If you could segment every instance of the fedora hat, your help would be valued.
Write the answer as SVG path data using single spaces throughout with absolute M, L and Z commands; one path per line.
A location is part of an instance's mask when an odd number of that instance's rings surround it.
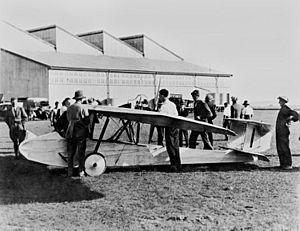
M 248 102 L 248 100 L 244 100 L 243 105 L 250 105 Z
M 72 98 L 76 100 L 78 99 L 82 99 L 86 97 L 84 96 L 83 95 L 83 91 L 82 90 L 78 90 L 76 91 L 75 92 L 75 96 Z

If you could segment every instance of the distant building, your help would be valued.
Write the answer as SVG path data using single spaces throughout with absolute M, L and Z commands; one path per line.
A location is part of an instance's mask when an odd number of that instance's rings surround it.
M 193 89 L 198 88 L 203 96 L 209 92 L 215 95 L 217 105 L 229 99 L 231 74 L 217 72 L 205 67 L 201 67 L 184 61 L 181 57 L 163 47 L 146 36 L 132 36 L 119 39 L 104 31 L 89 32 L 77 36 L 55 25 L 24 31 L 8 23 L 0 21 L 0 46 L 1 50 L 0 57 L 0 92 L 7 101 L 11 96 L 24 97 L 48 97 L 51 104 L 64 98 L 73 96 L 75 90 L 82 89 L 87 97 L 91 97 L 99 99 L 111 98 L 115 106 L 124 103 L 140 94 L 146 95 L 149 99 L 154 97 L 160 88 L 168 88 L 171 93 L 180 93 L 185 98 L 191 98 L 190 93 Z

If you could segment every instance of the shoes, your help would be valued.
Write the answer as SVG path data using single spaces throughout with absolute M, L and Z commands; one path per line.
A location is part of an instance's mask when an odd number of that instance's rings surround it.
M 84 177 L 85 175 L 84 171 L 80 171 L 82 172 L 79 172 L 79 177 Z
M 180 166 L 176 166 L 172 165 L 174 166 L 170 166 L 170 170 L 168 171 L 173 172 L 178 172 L 176 173 L 182 172 L 182 167 Z
M 292 170 L 294 168 L 291 166 L 282 166 L 280 167 L 284 170 Z

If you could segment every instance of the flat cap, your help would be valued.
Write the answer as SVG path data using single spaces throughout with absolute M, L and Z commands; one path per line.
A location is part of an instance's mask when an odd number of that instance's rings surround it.
M 286 102 L 287 103 L 288 102 L 288 98 L 285 96 L 278 96 L 277 100 L 278 98 L 280 101 L 280 99 Z

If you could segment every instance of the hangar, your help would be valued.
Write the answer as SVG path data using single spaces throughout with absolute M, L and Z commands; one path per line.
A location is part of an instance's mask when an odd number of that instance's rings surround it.
M 99 31 L 84 33 L 77 36 L 58 26 L 54 25 L 24 31 L 8 23 L 0 21 L 0 44 L 1 50 L 0 63 L 0 93 L 4 94 L 6 100 L 12 96 L 23 97 L 48 97 L 51 104 L 64 98 L 73 96 L 75 90 L 82 89 L 87 97 L 92 97 L 98 99 L 112 99 L 113 104 L 118 105 L 134 98 L 139 94 L 144 94 L 148 99 L 153 98 L 159 88 L 167 88 L 172 93 L 180 93 L 185 98 L 190 98 L 190 92 L 197 87 L 203 95 L 209 92 L 215 95 L 216 104 L 221 104 L 229 99 L 231 74 L 217 72 L 210 69 L 186 62 L 181 57 L 167 49 L 145 35 L 124 37 L 120 39 L 104 31 Z

